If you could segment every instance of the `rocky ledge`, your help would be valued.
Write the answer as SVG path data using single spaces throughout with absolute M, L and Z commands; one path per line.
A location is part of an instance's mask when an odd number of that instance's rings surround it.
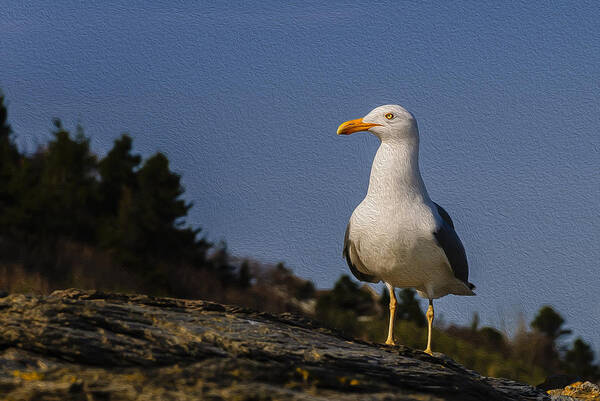
M 433 356 L 405 347 L 391 347 L 348 339 L 303 317 L 286 314 L 276 316 L 214 303 L 135 295 L 108 294 L 92 291 L 62 290 L 45 297 L 11 295 L 0 299 L 0 399 L 7 400 L 354 400 L 551 400 L 549 395 L 528 385 L 504 379 L 483 377 L 441 355 Z

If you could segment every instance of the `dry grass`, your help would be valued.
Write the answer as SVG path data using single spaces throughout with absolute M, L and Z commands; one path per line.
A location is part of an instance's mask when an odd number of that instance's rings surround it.
M 243 306 L 257 310 L 275 313 L 299 311 L 297 300 L 289 298 L 289 286 L 297 285 L 298 279 L 288 271 L 287 282 L 284 272 L 272 267 L 265 267 L 258 263 L 252 263 L 253 284 L 247 288 L 241 288 L 234 282 L 223 282 L 214 270 L 186 265 L 171 265 L 161 264 L 148 272 L 132 270 L 114 261 L 109 252 L 71 241 L 59 241 L 50 260 L 55 261 L 45 267 L 34 264 L 28 268 L 24 262 L 14 262 L 0 261 L 0 290 L 15 293 L 46 295 L 57 289 L 76 288 L 128 293 L 141 293 L 159 296 L 167 296 L 190 299 L 200 299 Z
M 23 293 L 41 295 L 47 294 L 51 291 L 51 287 L 47 278 L 41 272 L 28 272 L 21 264 L 8 264 L 0 266 L 0 288 L 10 293 Z

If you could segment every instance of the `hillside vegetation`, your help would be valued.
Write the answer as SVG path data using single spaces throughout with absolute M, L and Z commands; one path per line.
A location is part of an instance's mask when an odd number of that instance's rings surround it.
M 200 229 L 187 225 L 185 219 L 192 204 L 184 200 L 180 176 L 171 170 L 166 155 L 158 153 L 144 160 L 133 151 L 132 138 L 124 134 L 117 138 L 109 152 L 103 157 L 95 156 L 81 127 L 70 133 L 59 120 L 55 120 L 51 140 L 30 155 L 20 151 L 15 144 L 4 101 L 0 95 L 0 292 L 46 294 L 56 289 L 72 287 L 210 300 L 245 306 L 261 311 L 303 313 L 356 338 L 383 343 L 387 325 L 387 294 L 375 295 L 369 287 L 363 287 L 343 275 L 331 290 L 316 291 L 313 283 L 296 276 L 283 263 L 273 266 L 232 257 L 224 243 L 215 244 L 203 237 Z M 543 306 L 530 325 L 522 325 L 512 339 L 493 327 L 480 327 L 476 315 L 469 327 L 437 326 L 435 336 L 435 349 L 484 375 L 506 377 L 537 385 L 551 374 L 561 373 L 589 380 L 598 380 L 599 374 L 591 347 L 579 338 L 568 345 L 561 339 L 571 331 L 564 329 L 564 319 L 549 306 Z M 413 290 L 400 291 L 396 338 L 403 344 L 417 348 L 424 347 L 426 333 L 423 312 Z

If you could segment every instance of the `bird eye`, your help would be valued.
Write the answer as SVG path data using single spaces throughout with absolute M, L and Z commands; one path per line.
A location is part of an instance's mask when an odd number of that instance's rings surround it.
M 390 120 L 394 118 L 394 114 L 390 113 L 386 113 L 385 116 L 386 119 Z

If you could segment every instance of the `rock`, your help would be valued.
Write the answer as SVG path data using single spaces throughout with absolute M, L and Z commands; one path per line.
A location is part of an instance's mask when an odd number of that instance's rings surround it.
M 600 401 L 600 388 L 599 386 L 588 381 L 584 382 L 579 381 L 571 384 L 562 389 L 550 390 L 547 392 L 552 396 L 552 400 L 560 401 L 565 400 L 577 400 L 596 401 Z
M 277 316 L 204 301 L 194 301 L 136 295 L 108 294 L 93 291 L 63 290 L 46 297 L 10 295 L 0 300 L 0 398 L 10 400 L 313 400 L 551 400 L 546 393 L 527 385 L 504 379 L 482 377 L 440 354 L 434 357 L 406 347 L 392 347 L 352 340 L 324 328 L 304 317 L 287 314 Z

